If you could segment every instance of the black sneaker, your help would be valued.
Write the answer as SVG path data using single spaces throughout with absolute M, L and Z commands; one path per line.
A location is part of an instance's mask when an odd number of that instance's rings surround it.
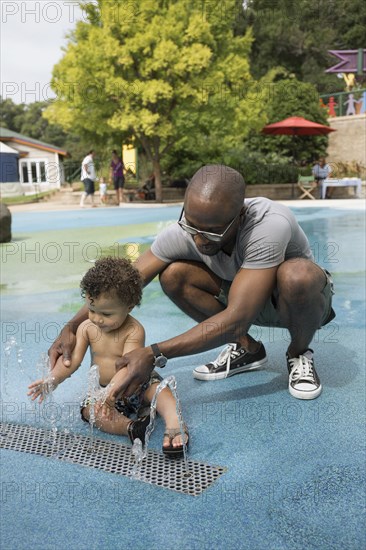
M 286 355 L 289 374 L 289 391 L 291 395 L 299 399 L 313 399 L 319 396 L 322 390 L 322 386 L 315 370 L 313 359 L 313 350 L 309 349 L 297 358 L 289 358 L 288 354 Z
M 246 350 L 238 343 L 231 343 L 226 346 L 216 359 L 211 363 L 197 367 L 193 371 L 194 378 L 201 380 L 218 380 L 243 372 L 258 369 L 267 363 L 266 350 L 260 341 L 260 348 L 254 353 L 250 353 Z

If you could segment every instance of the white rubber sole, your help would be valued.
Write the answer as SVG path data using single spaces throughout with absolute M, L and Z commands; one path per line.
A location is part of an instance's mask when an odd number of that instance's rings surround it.
M 293 388 L 289 384 L 288 388 L 290 394 L 294 397 L 298 399 L 307 400 L 315 399 L 316 398 L 321 394 L 322 390 L 322 385 L 318 386 L 320 387 L 315 390 L 311 391 L 300 391 Z
M 227 371 L 218 373 L 206 373 L 200 372 L 195 369 L 193 372 L 193 378 L 204 381 L 213 381 L 227 378 L 235 375 L 241 373 L 248 371 L 256 370 L 266 365 L 268 361 L 267 356 L 261 360 L 257 361 L 253 363 L 249 366 L 245 366 L 238 368 L 233 371 L 229 371 L 228 376 L 226 372 Z

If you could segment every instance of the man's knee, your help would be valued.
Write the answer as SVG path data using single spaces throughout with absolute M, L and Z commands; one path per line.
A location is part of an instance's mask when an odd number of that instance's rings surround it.
M 293 296 L 299 296 L 308 294 L 309 292 L 314 293 L 320 292 L 324 286 L 325 282 L 325 276 L 320 267 L 309 260 L 299 258 L 286 261 L 279 266 L 277 274 L 277 285 L 280 293 L 285 292 Z
M 168 296 L 172 296 L 181 290 L 183 284 L 186 279 L 187 270 L 185 264 L 182 262 L 173 262 L 166 267 L 159 277 L 160 284 L 163 290 Z

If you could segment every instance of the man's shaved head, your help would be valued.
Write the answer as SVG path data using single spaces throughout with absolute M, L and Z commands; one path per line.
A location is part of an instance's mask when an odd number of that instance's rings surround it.
M 233 205 L 243 204 L 245 193 L 245 184 L 244 179 L 240 173 L 230 167 L 223 165 L 205 165 L 196 172 L 187 188 L 187 195 L 193 194 L 204 203 L 215 201 L 224 201 Z

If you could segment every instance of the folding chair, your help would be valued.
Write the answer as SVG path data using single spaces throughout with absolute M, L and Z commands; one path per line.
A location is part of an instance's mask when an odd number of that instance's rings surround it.
M 309 198 L 313 200 L 317 199 L 311 193 L 317 189 L 317 184 L 313 176 L 299 176 L 298 182 L 297 185 L 300 190 L 302 193 L 299 199 Z

